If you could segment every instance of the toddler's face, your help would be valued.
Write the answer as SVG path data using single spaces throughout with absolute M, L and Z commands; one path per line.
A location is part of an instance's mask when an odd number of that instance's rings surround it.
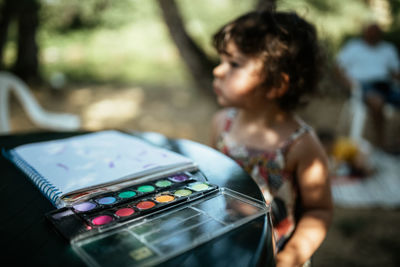
M 264 79 L 261 73 L 263 65 L 261 59 L 244 55 L 239 51 L 233 42 L 228 42 L 226 49 L 226 53 L 221 54 L 221 63 L 213 70 L 214 80 L 213 85 L 219 104 L 223 106 L 246 107 L 253 105 L 255 100 L 260 101 L 260 96 L 258 94 L 256 89 L 260 87 Z

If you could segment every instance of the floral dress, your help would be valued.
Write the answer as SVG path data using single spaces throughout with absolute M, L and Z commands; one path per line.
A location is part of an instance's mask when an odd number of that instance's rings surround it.
M 228 134 L 231 128 L 232 122 L 237 113 L 237 109 L 230 109 L 224 123 L 224 127 L 217 141 L 217 149 L 235 160 L 254 180 L 258 185 L 261 190 L 266 203 L 271 204 L 272 212 L 272 220 L 277 248 L 278 252 L 282 248 L 293 232 L 295 227 L 295 218 L 297 194 L 298 190 L 296 184 L 295 175 L 285 170 L 285 156 L 290 146 L 304 134 L 310 131 L 311 127 L 300 121 L 300 126 L 284 143 L 280 148 L 272 151 L 259 150 L 248 148 L 244 146 L 236 144 L 233 140 L 229 139 Z

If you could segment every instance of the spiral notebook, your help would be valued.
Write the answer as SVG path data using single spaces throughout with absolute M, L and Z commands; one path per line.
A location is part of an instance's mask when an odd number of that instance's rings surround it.
M 105 191 L 115 190 L 116 188 L 153 179 L 166 174 L 185 170 L 196 169 L 196 165 L 192 160 L 177 153 L 152 145 L 137 137 L 117 131 L 110 130 L 86 134 L 63 139 L 28 144 L 19 146 L 9 150 L 3 151 L 4 155 L 26 174 L 42 193 L 58 208 L 70 205 L 74 202 Z

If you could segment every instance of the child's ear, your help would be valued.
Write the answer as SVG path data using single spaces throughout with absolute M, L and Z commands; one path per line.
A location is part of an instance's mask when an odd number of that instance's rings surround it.
M 290 78 L 288 74 L 284 73 L 281 73 L 281 82 L 279 87 L 275 87 L 270 89 L 266 94 L 267 99 L 271 99 L 270 100 L 282 97 L 287 91 L 289 87 Z

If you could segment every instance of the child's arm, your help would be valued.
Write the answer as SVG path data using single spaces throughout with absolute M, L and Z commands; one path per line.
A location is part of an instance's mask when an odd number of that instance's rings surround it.
M 321 244 L 325 238 L 331 221 L 333 206 L 331 196 L 330 186 L 328 177 L 327 158 L 323 149 L 314 135 L 306 135 L 290 149 L 287 159 L 288 163 L 288 167 L 296 172 L 301 200 L 302 213 L 297 225 L 294 233 L 282 251 L 277 254 L 277 266 L 300 266 L 311 257 Z

